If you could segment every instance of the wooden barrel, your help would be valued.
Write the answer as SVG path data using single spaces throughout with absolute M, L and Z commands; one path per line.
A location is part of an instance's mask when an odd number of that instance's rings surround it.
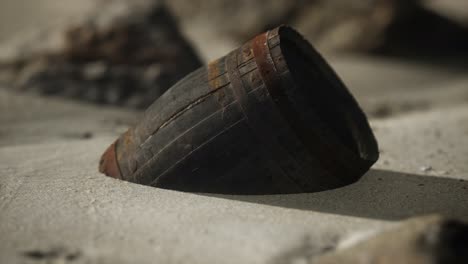
M 100 165 L 100 171 L 115 178 L 151 186 L 184 191 L 235 194 L 261 194 L 315 192 L 347 185 L 359 179 L 378 158 L 378 149 L 376 141 L 365 116 L 352 96 L 330 67 L 303 37 L 289 27 L 282 26 L 260 35 L 227 55 L 190 74 L 173 86 L 147 109 L 141 122 L 121 136 L 103 155 Z

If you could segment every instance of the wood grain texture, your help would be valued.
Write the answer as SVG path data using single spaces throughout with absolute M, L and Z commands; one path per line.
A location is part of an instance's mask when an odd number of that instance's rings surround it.
M 141 122 L 119 138 L 116 144 L 116 156 L 122 179 L 147 185 L 185 191 L 219 193 L 250 194 L 290 193 L 321 191 L 349 184 L 360 178 L 378 158 L 377 144 L 364 115 L 346 88 L 322 58 L 300 35 L 290 28 L 282 26 L 261 35 L 225 56 L 192 73 L 177 83 L 148 108 Z

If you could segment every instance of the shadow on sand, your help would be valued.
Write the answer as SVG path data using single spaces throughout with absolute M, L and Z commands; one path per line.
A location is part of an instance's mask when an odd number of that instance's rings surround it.
M 203 194 L 208 196 L 288 208 L 316 211 L 328 213 L 386 220 L 398 220 L 422 214 L 440 213 L 446 216 L 468 218 L 468 181 L 403 173 L 383 170 L 370 170 L 362 179 L 351 185 L 337 189 L 314 193 L 291 194 L 285 195 L 233 195 Z

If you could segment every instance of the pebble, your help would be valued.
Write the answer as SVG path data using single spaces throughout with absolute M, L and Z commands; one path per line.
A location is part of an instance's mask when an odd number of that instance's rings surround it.
M 421 166 L 420 169 L 420 171 L 425 172 L 433 171 L 431 170 L 434 169 L 430 166 Z

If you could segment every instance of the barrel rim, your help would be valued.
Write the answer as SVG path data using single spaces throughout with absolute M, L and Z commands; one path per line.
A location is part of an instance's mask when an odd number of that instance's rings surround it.
M 300 50 L 317 68 L 321 75 L 325 77 L 327 82 L 334 88 L 334 92 L 338 92 L 341 100 L 343 100 L 348 108 L 344 112 L 343 106 L 339 106 L 339 111 L 345 118 L 347 128 L 351 133 L 357 147 L 358 153 L 353 151 L 343 143 L 338 140 L 340 148 L 352 151 L 354 155 L 358 156 L 361 160 L 366 161 L 371 165 L 376 162 L 379 156 L 378 144 L 370 126 L 364 113 L 355 99 L 345 85 L 332 68 L 312 45 L 298 32 L 289 26 L 282 25 L 266 33 L 269 40 L 273 36 L 277 35 L 279 39 L 279 43 L 285 63 L 288 65 L 289 74 L 292 81 L 295 81 L 292 72 L 295 69 L 288 64 L 288 59 L 284 52 L 284 40 L 292 41 Z M 339 138 L 333 130 L 335 138 Z

